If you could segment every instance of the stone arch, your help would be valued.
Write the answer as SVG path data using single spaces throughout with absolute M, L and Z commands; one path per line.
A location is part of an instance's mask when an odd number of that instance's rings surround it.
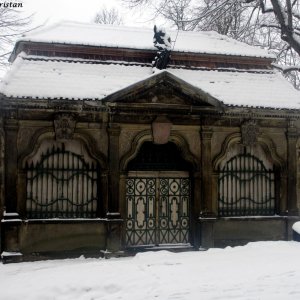
M 151 130 L 145 130 L 138 133 L 133 139 L 130 150 L 123 156 L 120 163 L 121 179 L 121 184 L 120 201 L 121 211 L 124 215 L 124 247 L 149 246 L 164 244 L 182 244 L 193 243 L 192 231 L 194 219 L 194 210 L 195 194 L 193 189 L 196 184 L 194 184 L 196 171 L 198 167 L 196 158 L 191 154 L 187 140 L 181 135 L 179 131 L 171 131 L 169 138 L 167 143 L 159 145 L 154 144 Z M 140 222 L 147 224 L 147 229 L 139 227 Z M 171 153 L 171 155 L 166 155 L 166 153 Z
M 286 181 L 286 168 L 285 161 L 277 153 L 275 144 L 271 138 L 262 134 L 258 136 L 256 144 L 252 146 L 246 146 L 242 144 L 241 136 L 240 132 L 235 132 L 227 136 L 222 144 L 221 152 L 213 159 L 213 168 L 214 172 L 213 176 L 214 184 L 216 188 L 213 198 L 216 211 L 218 206 L 219 200 L 217 193 L 219 189 L 223 190 L 219 185 L 219 177 L 226 166 L 227 162 L 231 161 L 236 157 L 242 156 L 244 152 L 249 159 L 249 154 L 253 159 L 258 158 L 268 170 L 273 173 L 272 181 L 274 182 L 274 186 L 271 187 L 274 194 L 274 203 L 273 212 L 279 213 L 284 210 L 284 203 L 286 200 L 286 193 L 285 189 Z M 229 178 L 237 178 L 234 176 Z M 234 214 L 238 214 L 237 210 Z M 234 193 L 233 189 L 232 193 Z
M 107 177 L 108 165 L 106 157 L 96 149 L 96 143 L 93 138 L 89 134 L 80 132 L 75 132 L 72 139 L 60 140 L 55 140 L 55 134 L 51 127 L 39 129 L 35 132 L 30 139 L 29 147 L 20 155 L 18 161 L 19 175 L 18 179 L 21 192 L 20 191 L 18 199 L 21 215 L 29 217 L 26 206 L 27 200 L 27 183 L 26 183 L 28 174 L 34 174 L 34 169 L 47 155 L 60 155 L 57 153 L 68 153 L 68 155 L 77 159 L 77 166 L 81 166 L 82 164 L 86 163 L 92 178 L 93 184 L 92 190 L 95 195 L 97 194 L 97 207 L 95 208 L 93 203 L 93 212 L 86 211 L 86 213 L 92 213 L 91 217 L 103 215 L 106 209 L 107 203 Z M 86 176 L 82 171 L 81 175 Z M 55 163 L 52 168 L 56 168 Z M 98 191 L 94 190 L 96 186 Z M 32 181 L 33 183 L 33 177 L 31 177 Z M 66 190 L 68 190 L 69 184 Z
M 19 169 L 24 169 L 26 162 L 37 154 L 42 143 L 46 141 L 53 142 L 57 142 L 55 138 L 55 133 L 49 128 L 44 128 L 36 131 L 33 135 L 30 140 L 29 146 L 19 157 L 18 161 L 18 165 Z M 79 141 L 84 145 L 85 149 L 91 158 L 96 160 L 99 164 L 102 171 L 108 169 L 108 165 L 107 158 L 102 153 L 97 150 L 95 146 L 96 144 L 92 137 L 87 134 L 83 134 L 74 132 L 73 139 L 66 141 Z
M 257 144 L 261 147 L 267 157 L 269 158 L 276 168 L 280 170 L 280 172 L 285 172 L 286 170 L 284 161 L 278 154 L 276 150 L 276 146 L 270 137 L 264 136 L 259 136 L 257 140 Z M 225 161 L 229 150 L 235 145 L 239 145 L 242 147 L 246 147 L 242 145 L 241 135 L 240 132 L 236 132 L 227 136 L 224 141 L 220 153 L 213 159 L 213 171 L 217 171 L 221 164 L 221 163 Z
M 120 168 L 121 172 L 126 172 L 128 164 L 132 159 L 136 157 L 141 147 L 144 142 L 153 142 L 152 134 L 151 130 L 144 130 L 136 135 L 133 140 L 130 150 L 121 158 L 120 164 Z M 197 160 L 191 152 L 188 144 L 186 140 L 177 132 L 173 130 L 170 135 L 169 141 L 175 144 L 178 148 L 184 160 L 185 160 L 191 164 L 194 170 L 198 170 L 199 166 Z

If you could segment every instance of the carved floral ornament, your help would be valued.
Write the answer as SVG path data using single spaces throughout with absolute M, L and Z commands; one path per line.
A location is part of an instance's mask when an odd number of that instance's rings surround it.
M 246 146 L 252 146 L 256 144 L 258 139 L 259 131 L 258 125 L 257 125 L 255 120 L 251 120 L 244 122 L 241 126 L 241 130 L 242 144 Z
M 73 116 L 69 114 L 58 114 L 60 115 L 56 115 L 54 121 L 54 126 L 56 138 L 57 140 L 62 139 L 66 140 L 67 139 L 71 139 L 73 138 L 76 122 Z

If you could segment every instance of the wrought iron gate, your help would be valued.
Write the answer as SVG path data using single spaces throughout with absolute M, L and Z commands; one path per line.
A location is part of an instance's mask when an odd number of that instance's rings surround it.
M 126 232 L 126 246 L 136 246 L 149 245 L 189 243 L 189 213 L 190 191 L 190 180 L 186 172 L 180 172 L 176 175 L 168 173 L 163 175 L 160 172 L 160 176 L 151 176 L 151 172 L 147 177 L 144 173 L 134 177 L 129 177 L 126 182 L 126 197 L 127 209 Z
M 48 149 L 46 154 L 42 155 L 40 161 L 26 166 L 27 177 L 27 198 L 26 202 L 28 218 L 92 218 L 96 217 L 98 197 L 97 179 L 98 175 L 97 163 L 93 162 L 87 163 L 82 156 L 65 150 L 64 146 L 61 148 L 56 148 Z

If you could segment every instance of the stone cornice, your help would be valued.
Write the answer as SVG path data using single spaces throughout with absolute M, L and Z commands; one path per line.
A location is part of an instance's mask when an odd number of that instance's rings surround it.
M 184 114 L 192 116 L 205 116 L 203 115 L 230 117 L 236 118 L 236 117 L 257 119 L 264 118 L 291 118 L 296 120 L 300 119 L 300 109 L 285 109 L 245 107 L 233 107 L 224 105 L 224 110 L 217 109 L 216 107 L 210 106 L 180 105 L 161 103 L 122 103 L 121 101 L 117 103 L 112 102 L 104 103 L 102 101 L 88 100 L 46 99 L 32 99 L 28 98 L 24 99 L 12 98 L 6 98 L 3 94 L 0 98 L 0 114 L 5 115 L 7 114 L 4 112 L 10 112 L 14 111 L 18 114 L 24 112 L 47 112 L 51 113 L 56 112 L 75 112 L 79 113 L 83 112 L 98 113 L 104 112 L 122 114 L 133 114 L 146 111 L 155 113 L 159 112 L 177 114 Z

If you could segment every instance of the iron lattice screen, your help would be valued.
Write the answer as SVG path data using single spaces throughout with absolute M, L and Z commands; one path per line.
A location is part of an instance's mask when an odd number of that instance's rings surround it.
M 218 187 L 219 187 L 218 204 L 219 216 L 248 216 L 271 215 L 275 215 L 275 173 L 273 169 L 266 169 L 262 161 L 250 154 L 244 153 L 245 154 L 240 154 L 230 159 L 219 172 Z
M 126 199 L 127 207 L 126 230 L 126 246 L 170 244 L 189 243 L 189 212 L 190 190 L 190 178 L 138 178 L 128 178 L 126 182 Z
M 98 197 L 97 179 L 98 177 L 98 168 L 96 163 L 87 163 L 82 156 L 76 154 L 65 150 L 64 146 L 61 148 L 56 148 L 48 149 L 46 153 L 41 158 L 39 162 L 26 165 L 27 181 L 27 196 L 26 205 L 28 218 L 92 218 L 96 217 Z

